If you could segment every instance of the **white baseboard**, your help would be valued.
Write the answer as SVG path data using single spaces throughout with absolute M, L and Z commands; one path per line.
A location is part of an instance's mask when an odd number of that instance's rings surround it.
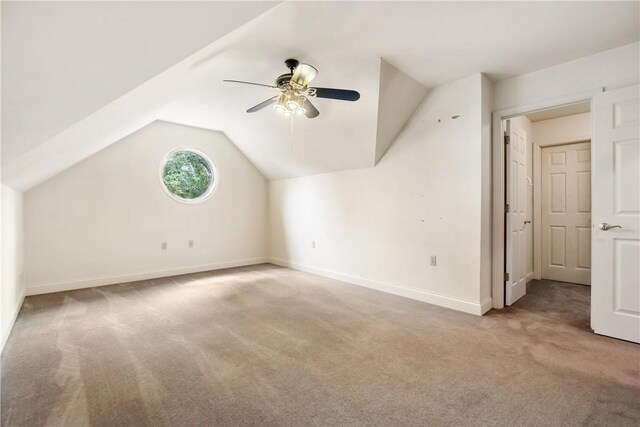
M 227 268 L 259 264 L 268 262 L 285 267 L 307 272 L 353 284 L 404 297 L 480 316 L 492 308 L 492 299 L 488 298 L 479 303 L 460 299 L 425 291 L 372 280 L 364 278 L 305 265 L 272 258 L 254 258 L 173 269 L 113 276 L 107 276 L 67 281 L 32 284 L 26 286 L 24 294 L 28 296 L 101 286 L 138 281 Z M 3 336 L 3 344 L 7 338 Z
M 0 346 L 0 355 L 5 347 L 5 345 L 9 337 L 12 330 L 21 308 L 24 302 L 25 296 L 25 291 L 24 286 L 21 292 L 20 303 L 16 305 L 14 312 L 10 318 L 9 323 L 6 328 L 6 330 L 1 331 L 2 333 L 1 341 Z
M 493 308 L 493 301 L 491 297 L 488 297 L 480 303 L 480 315 L 482 315 L 486 313 Z
M 492 309 L 492 300 L 489 298 L 479 303 L 455 298 L 435 293 L 425 291 L 372 280 L 360 277 L 332 271 L 278 259 L 270 258 L 269 262 L 273 264 L 322 276 L 396 295 L 444 307 L 476 315 L 481 315 Z
M 27 284 L 25 292 L 27 296 L 51 293 L 63 291 L 87 288 L 152 279 L 221 269 L 259 264 L 268 262 L 268 258 L 253 258 L 230 261 L 164 270 L 113 276 L 105 276 L 93 278 L 88 278 L 69 281 L 52 282 L 46 283 Z

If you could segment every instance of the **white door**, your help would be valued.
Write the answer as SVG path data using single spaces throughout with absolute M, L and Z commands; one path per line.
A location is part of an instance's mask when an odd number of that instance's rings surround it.
M 640 342 L 640 85 L 600 93 L 593 99 L 593 128 L 592 145 L 593 197 L 592 212 L 593 224 L 592 257 L 592 286 L 591 319 L 592 327 L 596 333 L 635 342 Z
M 505 261 L 508 278 L 505 278 L 505 304 L 509 306 L 526 294 L 526 262 L 527 258 L 526 251 L 526 188 L 526 134 L 523 130 L 512 127 L 511 123 L 507 122 L 507 130 L 509 137 L 509 143 L 506 147 L 506 192 L 508 209 L 506 215 L 506 257 Z
M 541 153 L 541 199 L 542 247 L 541 278 L 546 279 L 587 285 L 590 284 L 591 252 L 591 143 L 582 143 L 542 148 Z

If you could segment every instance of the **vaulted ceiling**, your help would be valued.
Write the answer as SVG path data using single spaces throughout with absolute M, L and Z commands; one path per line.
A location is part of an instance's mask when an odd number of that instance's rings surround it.
M 106 3 L 93 11 L 63 13 L 52 1 L 50 13 L 14 12 L 3 5 L 3 46 L 8 37 L 11 48 L 3 56 L 3 75 L 8 72 L 14 88 L 3 88 L 4 180 L 19 188 L 28 188 L 156 119 L 160 119 L 223 131 L 270 180 L 374 165 L 384 150 L 380 135 L 381 103 L 394 102 L 392 97 L 382 91 L 393 73 L 384 72 L 386 63 L 403 82 L 391 92 L 416 94 L 406 100 L 413 109 L 427 89 L 477 72 L 485 72 L 493 81 L 529 72 L 637 41 L 640 37 L 638 2 L 512 2 L 344 2 L 232 3 L 171 3 L 171 7 L 184 8 L 180 19 L 147 10 L 126 11 L 128 3 L 121 3 L 118 17 Z M 355 103 L 314 99 L 321 115 L 315 119 L 296 118 L 292 122 L 268 109 L 249 115 L 244 110 L 273 95 L 271 89 L 222 83 L 223 78 L 270 83 L 286 70 L 282 62 L 290 56 L 318 67 L 317 86 L 357 89 L 363 97 Z M 89 36 L 64 46 L 65 38 L 58 35 L 45 43 L 46 30 L 34 37 L 19 28 L 22 21 L 34 26 L 46 17 L 70 27 L 80 25 Z M 111 43 L 126 44 L 131 38 L 130 52 L 121 59 Z M 394 108 L 393 127 L 409 114 Z M 137 61 L 135 52 L 143 52 L 158 59 Z M 145 22 L 150 14 L 152 24 L 134 31 L 136 23 Z M 46 49 L 45 59 L 31 58 Z M 58 65 L 56 51 L 64 52 Z M 76 21 L 93 23 L 85 28 Z M 69 29 L 69 40 L 77 34 Z
M 249 21 L 278 3 L 271 2 L 3 2 L 2 7 L 2 74 L 3 154 L 6 161 L 10 161 L 32 149 L 189 56 Z

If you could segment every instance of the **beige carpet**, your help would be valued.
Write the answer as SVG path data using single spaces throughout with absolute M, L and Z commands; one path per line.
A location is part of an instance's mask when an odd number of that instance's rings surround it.
M 515 426 L 640 425 L 640 346 L 592 334 L 588 329 L 589 287 L 540 281 L 532 283 L 527 296 L 512 308 L 477 317 L 275 266 L 263 265 L 27 298 L 2 357 L 2 426 L 162 426 L 413 426 L 492 425 Z

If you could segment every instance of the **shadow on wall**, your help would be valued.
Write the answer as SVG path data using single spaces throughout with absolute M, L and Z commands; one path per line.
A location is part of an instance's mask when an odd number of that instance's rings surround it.
M 482 154 L 491 145 L 482 143 L 483 108 L 481 87 L 484 77 L 478 74 L 432 90 L 375 168 L 358 169 L 270 182 L 271 257 L 316 273 L 477 314 L 490 307 L 490 299 L 480 302 L 482 200 L 489 195 L 482 192 Z M 437 256 L 437 266 L 429 266 L 431 255 Z M 316 248 L 310 247 L 315 239 Z

